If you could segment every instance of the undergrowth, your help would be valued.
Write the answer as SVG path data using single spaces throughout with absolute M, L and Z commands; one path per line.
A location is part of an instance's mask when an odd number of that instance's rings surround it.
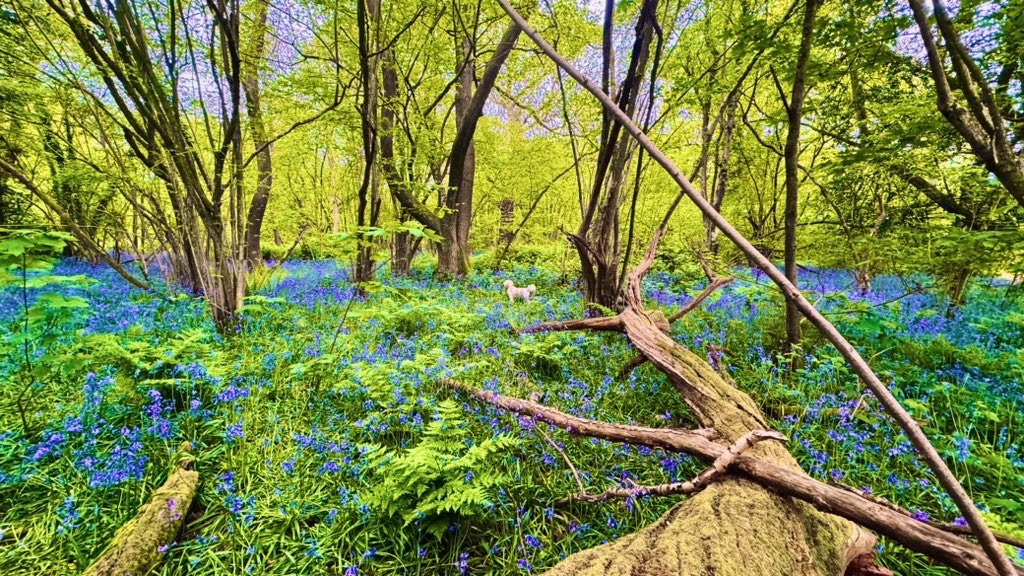
M 650 367 L 639 368 L 625 383 L 613 378 L 633 354 L 621 335 L 566 333 L 516 336 L 512 329 L 540 321 L 576 317 L 583 312 L 578 292 L 559 270 L 515 269 L 514 281 L 540 287 L 534 303 L 509 303 L 500 287 L 505 273 L 479 272 L 457 283 L 436 283 L 425 268 L 406 278 L 381 277 L 362 297 L 349 285 L 347 269 L 331 261 L 292 262 L 267 278 L 245 307 L 245 330 L 226 339 L 216 335 L 200 301 L 164 286 L 148 293 L 132 289 L 109 271 L 66 259 L 49 275 L 75 279 L 31 288 L 31 302 L 78 302 L 87 307 L 63 308 L 40 327 L 48 337 L 31 337 L 30 365 L 9 345 L 0 361 L 0 574 L 73 574 L 83 570 L 172 468 L 180 442 L 191 441 L 202 483 L 184 535 L 166 551 L 161 574 L 526 574 L 540 571 L 576 551 L 607 542 L 650 523 L 674 503 L 669 499 L 559 505 L 557 501 L 579 490 L 565 459 L 571 460 L 590 492 L 635 482 L 656 483 L 689 479 L 702 467 L 688 456 L 571 437 L 447 391 L 437 383 L 442 375 L 519 397 L 530 397 L 579 416 L 654 426 L 693 427 L 692 416 L 672 388 Z M 863 352 L 926 431 L 995 526 L 1019 536 L 1024 528 L 1024 441 L 1021 407 L 1024 402 L 1024 306 L 1003 288 L 976 284 L 967 305 L 948 320 L 942 297 L 894 278 L 878 278 L 870 295 L 856 296 L 847 272 L 824 270 L 805 273 L 804 286 Z M 866 489 L 914 510 L 920 518 L 956 522 L 955 508 L 913 453 L 909 443 L 847 370 L 836 352 L 809 336 L 798 363 L 790 365 L 776 353 L 781 324 L 779 295 L 759 276 L 741 272 L 741 278 L 673 327 L 674 338 L 701 354 L 720 349 L 733 378 L 760 403 L 810 474 Z M 669 272 L 655 272 L 647 280 L 648 305 L 674 311 L 701 287 Z M 3 337 L 9 342 L 24 329 L 26 292 L 13 283 L 0 292 Z M 900 574 L 946 574 L 921 558 L 883 541 L 881 559 Z M 28 382 L 25 423 L 12 408 Z

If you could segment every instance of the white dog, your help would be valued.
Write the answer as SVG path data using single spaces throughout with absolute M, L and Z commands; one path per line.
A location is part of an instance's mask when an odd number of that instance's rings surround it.
M 527 302 L 530 302 L 530 298 L 533 293 L 535 293 L 536 289 L 535 285 L 530 285 L 526 287 L 516 287 L 512 280 L 507 280 L 502 284 L 506 290 L 510 301 L 514 301 L 517 296 L 523 299 Z

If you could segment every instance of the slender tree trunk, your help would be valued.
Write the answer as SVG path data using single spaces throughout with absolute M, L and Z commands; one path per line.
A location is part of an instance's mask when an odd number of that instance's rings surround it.
M 261 91 L 259 77 L 259 69 L 266 55 L 266 41 L 269 0 L 251 0 L 253 7 L 253 27 L 249 34 L 247 52 L 244 56 L 248 59 L 242 70 L 241 81 L 246 99 L 246 108 L 251 135 L 256 152 L 257 176 L 256 191 L 249 206 L 246 222 L 246 259 L 250 268 L 262 265 L 261 240 L 262 226 L 272 187 L 273 179 L 271 148 L 261 106 Z
M 798 214 L 799 164 L 800 129 L 806 92 L 805 85 L 813 38 L 815 16 L 819 0 L 807 0 L 801 32 L 801 40 L 793 83 L 791 100 L 788 106 L 788 129 L 784 153 L 785 161 L 785 180 L 786 186 L 784 218 L 785 235 L 784 246 L 785 276 L 792 284 L 797 285 L 797 265 L 796 261 Z M 787 345 L 790 349 L 799 344 L 801 338 L 800 315 L 799 311 L 793 303 L 787 301 L 786 312 L 786 323 Z
M 419 243 L 419 239 L 414 239 L 412 235 L 407 232 L 397 232 L 392 239 L 392 251 L 391 270 L 392 274 L 399 276 L 408 276 L 410 272 L 413 259 L 416 253 Z M 404 207 L 398 206 L 398 211 L 401 221 L 406 222 L 412 218 Z
M 380 164 L 384 179 L 394 198 L 400 221 L 405 222 L 411 219 L 411 215 L 402 203 L 397 201 L 396 191 L 405 189 L 405 182 L 396 165 L 394 143 L 396 114 L 398 95 L 398 78 L 392 53 L 386 49 L 381 56 L 382 82 L 381 120 L 379 137 L 380 149 Z M 391 270 L 392 274 L 402 276 L 409 274 L 416 244 L 408 232 L 397 232 L 392 239 L 392 249 Z
M 722 126 L 721 151 L 716 164 L 715 185 L 708 201 L 717 211 L 721 211 L 729 180 L 729 164 L 731 159 L 732 143 L 736 121 L 736 113 L 738 106 L 738 92 L 730 96 L 725 108 L 725 116 Z M 705 230 L 705 248 L 713 254 L 717 254 L 719 247 L 717 238 L 718 228 L 706 216 L 704 220 Z
M 331 196 L 331 214 L 332 218 L 331 225 L 331 231 L 335 234 L 339 233 L 341 228 L 341 219 L 339 203 L 339 197 L 336 191 Z
M 464 154 L 462 173 L 456 196 L 456 208 L 455 217 L 457 230 L 456 235 L 458 242 L 464 246 L 468 245 L 469 233 L 472 221 L 473 197 L 475 181 L 475 147 L 472 137 Z M 456 130 L 461 130 L 467 123 L 476 119 L 470 120 L 468 116 L 473 98 L 475 61 L 472 54 L 473 47 L 469 38 L 463 38 L 462 47 L 462 54 L 465 64 L 460 75 L 457 98 L 455 106 L 456 114 Z
M 462 69 L 456 103 L 457 131 L 450 158 L 448 191 L 444 201 L 448 212 L 441 220 L 444 243 L 440 248 L 437 274 L 441 276 L 462 276 L 470 271 L 468 236 L 472 215 L 473 175 L 475 168 L 473 141 L 477 125 L 483 113 L 484 104 L 492 91 L 498 75 L 515 44 L 522 29 L 513 23 L 504 33 L 493 56 L 488 62 L 475 94 L 471 91 L 473 59 L 472 46 L 468 38 L 463 38 L 461 46 L 461 58 L 465 64 Z
M 628 166 L 635 146 L 619 125 L 603 117 L 602 134 L 597 167 L 589 201 L 578 232 L 570 237 L 580 258 L 585 302 L 608 308 L 619 308 L 620 298 L 619 265 L 621 258 L 620 227 L 620 212 L 623 201 L 623 188 L 628 178 Z M 618 87 L 618 106 L 632 117 L 636 110 L 637 99 L 650 55 L 650 48 L 657 24 L 658 0 L 644 0 L 635 28 L 635 36 L 629 66 L 625 77 Z M 612 19 L 606 13 L 603 49 L 602 86 L 606 92 L 611 88 L 613 53 L 611 49 Z M 613 10 L 613 2 L 606 4 L 606 10 Z
M 381 203 L 379 191 L 379 178 L 377 172 L 377 150 L 378 136 L 377 117 L 378 111 L 377 84 L 377 73 L 379 56 L 375 55 L 376 43 L 373 39 L 379 26 L 380 12 L 379 0 L 357 0 L 357 18 L 359 29 L 359 45 L 363 91 L 363 99 L 361 109 L 361 117 L 364 160 L 365 164 L 362 180 L 358 194 L 358 226 L 362 232 L 366 226 L 377 226 Z M 353 280 L 357 283 L 372 281 L 375 268 L 373 257 L 374 246 L 370 237 L 358 234 L 359 244 Z
M 511 242 L 514 233 L 513 229 L 515 214 L 515 201 L 511 198 L 506 198 L 499 201 L 500 221 L 497 242 L 499 246 Z

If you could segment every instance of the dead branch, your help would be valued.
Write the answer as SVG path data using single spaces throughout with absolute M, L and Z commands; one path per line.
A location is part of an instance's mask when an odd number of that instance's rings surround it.
M 734 443 L 712 462 L 712 465 L 705 469 L 690 481 L 647 486 L 634 485 L 628 488 L 622 488 L 612 489 L 597 495 L 589 495 L 584 491 L 573 499 L 589 502 L 599 502 L 612 498 L 626 498 L 648 496 L 665 496 L 683 494 L 692 494 L 698 492 L 711 483 L 721 478 L 735 461 L 736 457 L 760 441 L 771 439 L 782 441 L 788 440 L 785 436 L 775 431 L 763 431 L 759 430 L 749 432 Z
M 655 261 L 658 246 L 666 231 L 665 227 L 659 227 L 654 233 L 644 257 L 630 273 L 628 283 L 625 294 L 627 305 L 637 310 L 643 310 L 642 280 Z
M 721 277 L 714 273 L 706 259 L 698 253 L 697 258 L 709 281 L 708 285 L 695 297 L 674 314 L 668 317 L 667 322 L 671 325 L 697 308 L 716 290 L 734 281 L 734 277 Z M 616 378 L 621 381 L 626 379 L 634 370 L 647 362 L 644 356 L 640 355 L 635 357 L 622 367 Z
M 838 482 L 833 482 L 833 484 L 849 492 L 876 504 L 883 506 L 903 515 L 913 518 L 912 512 L 896 504 L 874 495 L 870 494 L 844 483 Z M 963 536 L 972 536 L 973 534 L 969 526 L 955 524 L 936 522 L 928 522 L 929 524 L 952 534 Z M 1008 534 L 994 532 L 996 539 L 1000 542 L 1018 548 L 1024 549 L 1024 540 Z
M 498 393 L 477 388 L 452 379 L 442 378 L 440 384 L 479 399 L 498 407 L 553 425 L 570 433 L 617 442 L 660 448 L 671 451 L 701 455 L 706 459 L 713 460 L 725 449 L 710 440 L 718 438 L 718 433 L 710 429 L 684 430 L 664 428 L 653 428 L 595 421 L 577 417 L 531 401 L 502 395 Z
M 698 307 L 716 290 L 734 281 L 734 277 L 716 277 L 695 297 L 675 313 L 668 318 L 669 322 L 673 323 L 690 313 Z
M 545 439 L 561 456 L 569 468 L 577 485 L 580 494 L 586 496 L 587 494 L 586 489 L 576 468 L 572 461 L 564 451 L 551 437 L 551 436 L 540 427 L 535 428 Z
M 940 563 L 967 574 L 997 575 L 997 571 L 981 547 L 931 524 L 921 522 L 887 507 L 865 499 L 859 495 L 814 479 L 799 471 L 748 456 L 738 455 L 733 463 L 732 472 L 783 496 L 796 498 L 823 512 L 844 518 L 888 537 L 909 549 L 926 555 Z M 695 431 L 651 428 L 610 423 L 575 417 L 540 404 L 476 388 L 451 379 L 441 379 L 441 384 L 501 408 L 562 428 L 571 434 L 689 454 L 706 461 L 715 461 L 728 449 L 710 440 L 715 431 L 699 430 Z M 1017 570 L 1015 574 L 1024 575 L 1024 570 Z
M 851 368 L 875 395 L 885 410 L 898 424 L 941 485 L 950 496 L 976 535 L 988 558 L 992 573 L 1007 576 L 1017 573 L 972 500 L 918 424 L 903 407 L 856 349 L 769 260 L 705 199 L 668 156 L 664 154 L 600 86 L 596 85 L 545 41 L 506 0 L 498 0 L 503 10 L 546 55 L 601 103 L 604 110 L 636 140 L 669 174 L 694 205 L 762 271 L 781 289 L 788 303 L 801 313 L 840 353 Z M 700 391 L 699 383 L 685 382 L 685 373 L 670 374 L 671 364 L 660 363 L 646 350 L 641 349 L 642 353 L 667 374 L 671 380 L 675 377 L 681 384 L 693 386 L 694 390 L 685 391 L 677 384 L 688 404 L 696 400 L 687 392 Z M 637 339 L 649 336 L 645 334 L 628 334 L 635 345 L 641 348 Z M 944 558 L 948 558 L 948 550 L 937 550 Z M 624 327 L 629 331 L 629 324 L 623 321 Z
M 288 259 L 297 246 L 300 244 L 305 234 L 308 229 L 308 225 L 303 225 L 293 243 L 287 250 L 280 260 L 277 261 L 271 269 L 271 273 L 280 268 Z
M 519 331 L 522 334 L 545 332 L 570 331 L 581 331 L 588 330 L 622 332 L 622 327 L 618 316 L 610 316 L 608 317 L 602 317 L 545 322 L 526 327 Z

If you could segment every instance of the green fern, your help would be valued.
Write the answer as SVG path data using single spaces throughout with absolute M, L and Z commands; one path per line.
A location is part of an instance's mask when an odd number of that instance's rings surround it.
M 451 520 L 482 515 L 491 504 L 495 485 L 507 480 L 495 464 L 499 455 L 515 448 L 519 441 L 507 435 L 499 435 L 474 445 L 469 438 L 461 406 L 450 399 L 438 404 L 438 416 L 425 428 L 422 440 L 415 446 L 383 459 L 378 452 L 372 457 L 377 464 L 372 481 L 374 488 L 368 500 L 368 504 L 387 518 L 401 518 L 406 526 L 420 520 L 429 533 L 439 536 L 446 530 Z

